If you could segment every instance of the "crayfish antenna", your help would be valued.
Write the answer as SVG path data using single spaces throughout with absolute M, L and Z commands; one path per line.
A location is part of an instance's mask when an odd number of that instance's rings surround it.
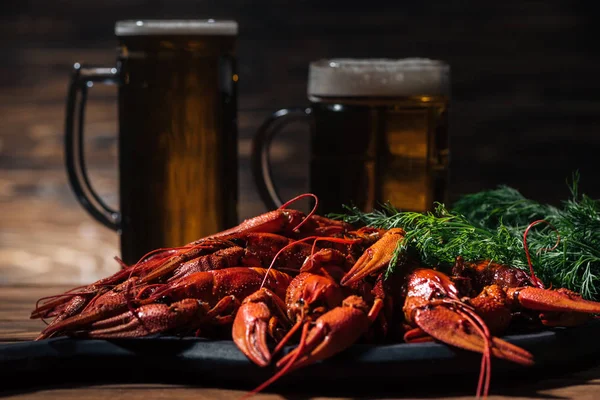
M 315 204 L 312 209 L 306 217 L 297 225 L 293 229 L 294 231 L 299 229 L 302 225 L 306 223 L 309 219 L 316 211 L 318 207 L 318 202 L 319 202 L 318 198 L 315 194 L 309 193 L 304 193 L 293 198 L 289 200 L 277 209 L 280 210 L 287 208 L 291 204 L 303 198 L 309 197 L 313 197 L 315 200 Z
M 304 355 L 304 351 L 306 347 L 307 340 L 309 327 L 310 327 L 309 323 L 305 323 L 303 326 L 303 329 L 298 347 L 294 351 L 294 353 L 283 367 L 269 379 L 250 392 L 243 396 L 240 400 L 244 400 L 262 391 L 269 386 L 286 374 L 292 369 L 301 355 Z M 283 359 L 279 361 L 285 361 Z
M 523 243 L 525 251 L 526 256 L 530 270 L 530 279 L 533 286 L 541 289 L 545 289 L 544 283 L 535 275 L 530 255 L 529 249 L 527 243 L 527 236 L 529 232 L 532 227 L 538 224 L 543 223 L 547 224 L 551 229 L 555 231 L 557 235 L 557 239 L 555 245 L 549 248 L 541 249 L 539 251 L 551 251 L 555 250 L 558 246 L 561 239 L 560 234 L 557 228 L 556 228 L 546 220 L 536 220 L 529 224 L 524 232 L 523 237 Z
M 490 330 L 481 316 L 477 314 L 472 306 L 467 304 L 459 297 L 460 293 L 449 277 L 438 271 L 427 269 L 416 269 L 408 279 L 407 295 L 403 310 L 408 321 L 438 341 L 470 351 L 481 353 L 482 357 L 480 375 L 477 390 L 477 398 L 488 395 L 491 376 L 491 357 L 493 356 L 528 366 L 533 364 L 533 355 L 521 348 L 491 335 Z M 405 341 L 409 341 L 414 332 L 409 330 L 405 335 Z
M 533 357 L 529 352 L 508 342 L 492 336 L 484 322 L 474 311 L 458 302 L 448 300 L 450 307 L 443 305 L 437 305 L 427 309 L 417 310 L 415 317 L 416 324 L 425 332 L 441 342 L 471 351 L 482 353 L 481 369 L 477 392 L 477 398 L 482 397 L 486 398 L 488 394 L 491 376 L 491 355 L 524 365 L 533 365 Z M 462 329 L 450 329 L 451 325 Z M 465 321 L 470 329 L 465 329 Z
M 298 319 L 298 320 L 294 325 L 288 332 L 280 341 L 275 348 L 272 353 L 272 356 L 274 356 L 281 351 L 281 350 L 289 341 L 302 325 L 302 319 Z
M 313 236 L 309 236 L 304 238 L 293 241 L 286 245 L 282 248 L 276 253 L 267 269 L 267 274 L 274 266 L 276 261 L 283 252 L 293 246 L 299 243 L 314 240 L 311 252 L 310 262 L 312 263 L 312 258 L 315 254 L 316 244 L 317 241 L 324 241 L 337 243 L 348 244 L 354 244 L 360 241 L 357 239 L 347 239 L 328 237 Z M 265 275 L 261 288 L 263 287 L 267 279 L 267 275 Z

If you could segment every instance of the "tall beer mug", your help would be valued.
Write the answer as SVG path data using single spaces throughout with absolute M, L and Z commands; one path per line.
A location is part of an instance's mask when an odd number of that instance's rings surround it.
M 288 122 L 300 119 L 310 124 L 309 190 L 319 198 L 319 213 L 344 212 L 343 205 L 353 205 L 367 212 L 387 202 L 401 210 L 422 212 L 432 210 L 435 202 L 447 202 L 447 189 L 449 157 L 448 125 L 447 121 L 450 91 L 450 67 L 444 61 L 416 58 L 394 60 L 386 59 L 339 59 L 321 60 L 310 63 L 307 90 L 309 107 L 285 109 L 275 112 L 263 125 L 254 137 L 252 169 L 259 194 L 268 208 L 275 208 L 283 204 L 270 172 L 269 147 L 274 137 Z
M 103 68 L 75 64 L 67 100 L 67 120 L 65 136 L 66 166 L 71 187 L 82 206 L 99 222 L 119 232 L 122 258 L 127 264 L 135 263 L 146 253 L 159 248 L 180 246 L 237 224 L 237 83 L 235 52 L 237 25 L 236 21 L 212 20 L 141 20 L 119 21 L 114 25 L 118 43 L 115 65 Z M 119 210 L 111 210 L 93 190 L 87 177 L 83 155 L 83 117 L 88 90 L 96 83 L 110 83 L 118 86 Z

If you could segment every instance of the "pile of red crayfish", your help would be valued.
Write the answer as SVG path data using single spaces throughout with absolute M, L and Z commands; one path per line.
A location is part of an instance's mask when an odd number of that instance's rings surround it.
M 40 300 L 30 318 L 54 318 L 36 340 L 59 336 L 90 338 L 138 337 L 156 334 L 201 336 L 211 338 L 231 337 L 241 351 L 258 366 L 276 365 L 279 372 L 252 393 L 258 392 L 282 375 L 338 353 L 357 342 L 380 343 L 436 341 L 483 354 L 482 366 L 477 393 L 487 395 L 490 379 L 490 365 L 492 356 L 524 365 L 534 364 L 533 356 L 527 351 L 499 338 L 516 321 L 526 321 L 531 326 L 572 326 L 584 323 L 600 310 L 600 303 L 585 300 L 578 294 L 565 289 L 545 289 L 542 283 L 522 270 L 484 260 L 470 264 L 459 258 L 450 270 L 421 264 L 407 256 L 391 275 L 384 274 L 397 244 L 406 235 L 402 229 L 357 228 L 343 222 L 287 208 L 291 201 L 278 209 L 245 221 L 235 227 L 177 248 L 155 250 L 133 265 L 124 265 L 120 271 L 85 287 Z M 283 357 L 277 356 L 284 345 L 298 345 Z

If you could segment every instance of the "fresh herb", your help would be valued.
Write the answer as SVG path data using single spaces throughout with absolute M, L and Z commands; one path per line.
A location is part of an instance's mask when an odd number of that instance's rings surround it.
M 600 201 L 579 193 L 579 174 L 575 173 L 569 186 L 571 197 L 562 203 L 562 208 L 537 203 L 525 198 L 516 190 L 503 186 L 497 189 L 463 196 L 454 206 L 453 212 L 462 213 L 470 221 L 485 229 L 495 229 L 501 224 L 507 226 L 513 236 L 522 235 L 529 223 L 536 219 L 543 219 L 553 226 L 560 234 L 560 245 L 553 251 L 547 251 L 540 254 L 535 269 L 542 279 L 556 287 L 564 287 L 578 292 L 588 299 L 600 300 Z M 543 248 L 542 241 L 548 245 L 555 234 L 550 228 L 539 231 L 531 232 L 531 238 L 527 237 L 533 251 L 539 252 Z
M 549 224 L 534 226 L 528 234 L 527 241 L 536 275 L 548 286 L 563 287 L 579 292 L 587 299 L 600 300 L 600 201 L 578 193 L 579 174 L 575 174 L 570 186 L 571 198 L 558 207 L 536 202 L 524 197 L 515 189 L 506 186 L 463 196 L 450 211 L 442 204 L 437 204 L 434 212 L 420 213 L 400 211 L 388 204 L 382 206 L 380 210 L 365 213 L 353 206 L 343 206 L 348 213 L 329 215 L 350 223 L 387 229 L 399 227 L 407 231 L 407 236 L 397 245 L 388 273 L 394 270 L 405 254 L 414 254 L 426 265 L 447 266 L 453 264 L 457 256 L 461 256 L 467 261 L 490 260 L 527 270 L 529 269 L 523 244 L 523 234 L 532 222 L 542 220 Z M 557 240 L 557 231 L 560 236 L 558 246 L 551 251 Z
M 386 229 L 402 227 L 406 232 L 405 238 L 398 245 L 388 268 L 387 274 L 392 272 L 403 258 L 403 254 L 415 254 L 423 264 L 445 267 L 453 265 L 458 255 L 462 256 L 466 261 L 475 261 L 483 259 L 514 265 L 523 268 L 527 266 L 521 238 L 513 236 L 503 224 L 494 229 L 490 229 L 474 225 L 463 216 L 459 214 L 449 212 L 444 205 L 437 203 L 434 212 L 425 213 L 411 212 L 401 212 L 389 204 L 382 206 L 382 210 L 377 210 L 370 213 L 363 213 L 356 206 L 346 207 L 348 214 L 335 214 L 329 216 L 338 219 L 342 219 L 347 222 Z
M 455 203 L 452 209 L 453 212 L 464 215 L 468 220 L 480 226 L 490 228 L 494 228 L 501 224 L 513 227 L 521 227 L 529 225 L 533 221 L 546 218 L 551 215 L 555 215 L 560 211 L 555 207 L 544 204 L 525 198 L 520 192 L 513 188 L 501 184 L 497 189 L 470 194 L 464 196 Z

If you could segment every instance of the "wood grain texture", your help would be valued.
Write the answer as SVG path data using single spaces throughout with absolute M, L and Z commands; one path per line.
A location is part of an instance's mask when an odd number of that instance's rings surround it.
M 192 399 L 197 400 L 203 400 L 240 399 L 247 392 L 236 390 L 209 388 L 199 388 L 182 385 L 154 384 L 114 384 L 112 385 L 93 385 L 81 387 L 59 386 L 51 389 L 43 388 L 26 393 L 6 393 L 2 398 L 19 400 L 74 399 L 86 398 L 90 400 L 109 399 L 117 400 L 124 399 L 136 400 L 140 399 L 157 400 L 176 398 L 182 400 Z M 550 382 L 544 381 L 525 387 L 509 388 L 502 390 L 503 394 L 494 394 L 487 397 L 488 400 L 527 400 L 545 398 L 591 400 L 598 399 L 594 389 L 600 382 L 600 367 L 579 374 L 575 374 L 558 382 Z M 287 394 L 283 395 L 266 393 L 253 396 L 252 400 L 351 400 L 404 399 L 408 398 L 416 400 L 432 398 L 426 395 L 416 395 L 400 391 L 385 393 L 381 395 L 328 396 L 305 394 Z M 474 395 L 442 395 L 434 398 L 452 400 L 474 400 Z M 548 386 L 554 387 L 559 384 L 565 384 L 560 388 L 548 389 Z M 528 395 L 518 394 L 524 392 L 532 394 Z
M 3 286 L 0 289 L 0 343 L 29 340 L 33 340 L 46 325 L 40 320 L 32 320 L 28 318 L 31 312 L 35 307 L 35 303 L 40 297 L 53 295 L 68 290 L 68 288 L 61 286 L 55 287 L 51 286 L 43 287 Z
M 109 1 L 60 1 L 60 8 L 51 2 L 6 0 L 0 6 L 0 42 L 3 46 L 0 73 L 0 284 L 43 281 L 75 284 L 104 275 L 116 267 L 111 258 L 117 254 L 117 236 L 93 221 L 75 201 L 67 183 L 63 163 L 64 106 L 69 74 L 74 62 L 111 66 L 115 60 L 114 22 L 121 19 L 182 18 L 217 18 L 238 20 L 240 28 L 237 55 L 239 61 L 240 189 L 240 220 L 267 211 L 259 199 L 249 171 L 250 140 L 264 119 L 277 108 L 306 104 L 306 81 L 309 61 L 329 57 L 429 57 L 447 60 L 452 66 L 450 201 L 462 194 L 506 184 L 516 187 L 528 197 L 557 204 L 569 195 L 565 181 L 575 169 L 582 173 L 581 189 L 593 197 L 600 198 L 600 177 L 597 173 L 597 155 L 600 151 L 600 121 L 599 82 L 595 77 L 600 58 L 594 38 L 598 30 L 598 10 L 584 1 L 554 0 L 543 2 L 447 2 L 440 0 L 413 2 L 374 1 L 354 5 L 312 0 L 297 3 L 235 0 L 219 2 L 180 0 L 165 2 L 137 0 Z M 117 204 L 116 144 L 117 116 L 114 88 L 94 86 L 86 118 L 86 155 L 93 184 L 110 205 Z M 306 190 L 306 135 L 300 128 L 286 132 L 274 145 L 275 177 L 287 199 Z

